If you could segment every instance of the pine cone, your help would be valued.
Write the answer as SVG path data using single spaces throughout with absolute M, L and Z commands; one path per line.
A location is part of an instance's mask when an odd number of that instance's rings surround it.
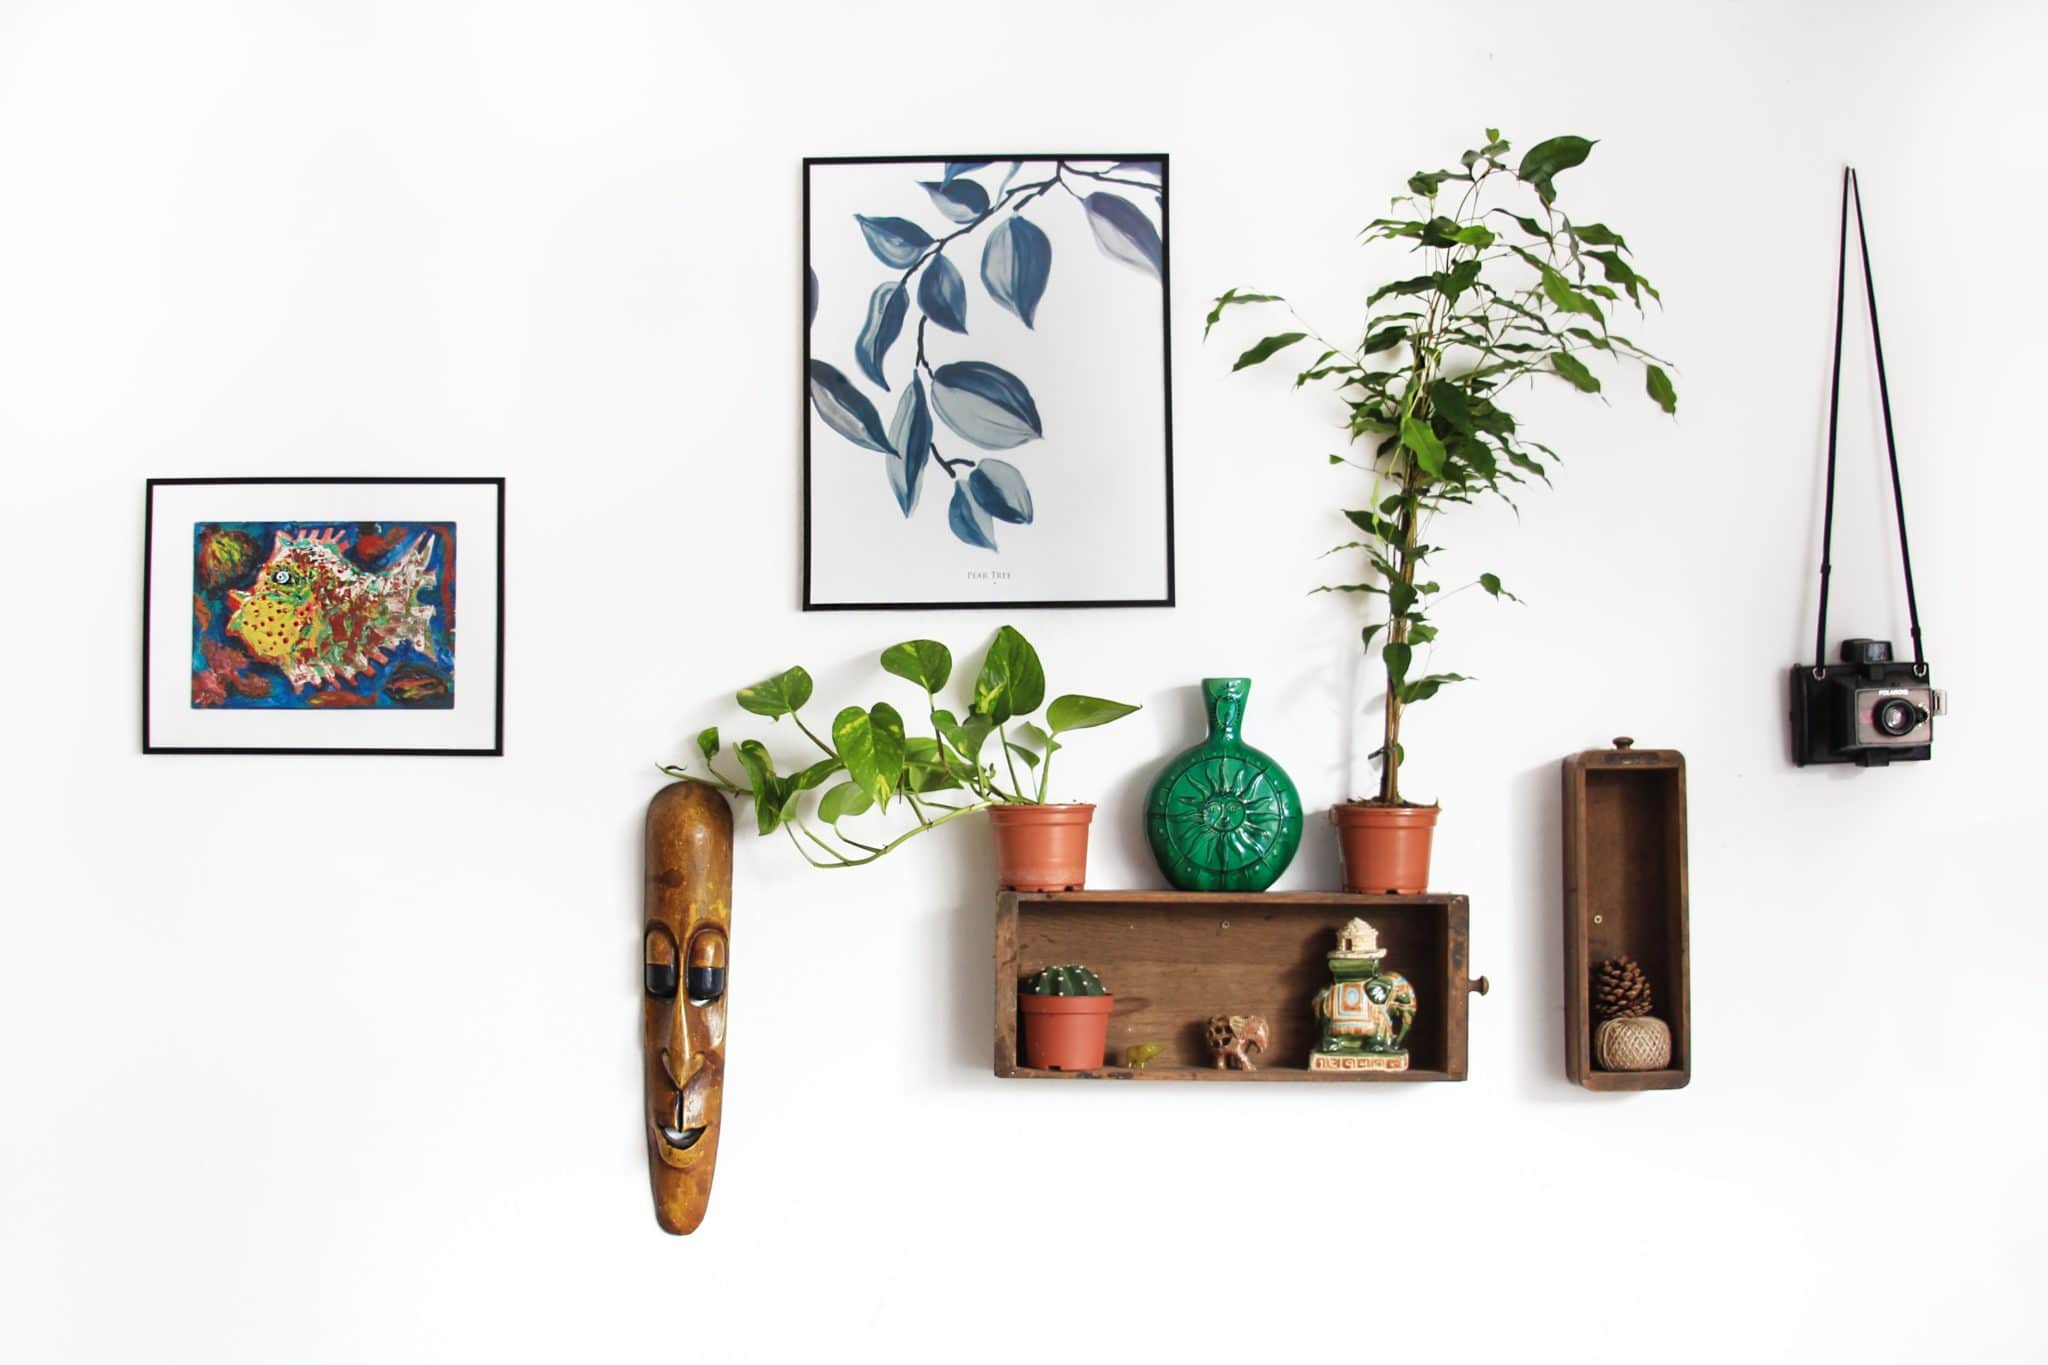
M 1625 956 L 1601 963 L 1593 985 L 1593 1004 L 1595 1014 L 1601 1019 L 1629 1019 L 1647 1015 L 1652 1007 L 1652 993 L 1648 980 L 1639 965 L 1630 957 Z

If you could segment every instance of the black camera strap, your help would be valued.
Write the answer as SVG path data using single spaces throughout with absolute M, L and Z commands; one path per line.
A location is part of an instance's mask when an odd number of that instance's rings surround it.
M 1846 287 L 1847 231 L 1850 208 L 1853 197 L 1874 351 L 1911 628 L 1915 671 L 1925 673 L 1925 662 L 1908 543 L 1899 468 L 1869 252 L 1858 180 L 1853 168 L 1844 167 L 1834 351 L 1827 448 L 1827 473 L 1818 622 L 1814 666 L 1816 673 L 1826 666 L 1826 635 L 1837 458 L 1837 437 Z

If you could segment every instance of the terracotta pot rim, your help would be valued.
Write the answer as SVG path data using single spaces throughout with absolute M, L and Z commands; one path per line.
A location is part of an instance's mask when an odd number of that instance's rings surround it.
M 1353 801 L 1338 804 L 1332 808 L 1335 818 L 1342 823 L 1421 823 L 1434 824 L 1442 812 L 1440 805 L 1418 806 L 1387 806 L 1371 802 Z
M 1046 996 L 1030 994 L 1019 994 L 1020 1007 L 1025 1013 L 1042 1014 L 1076 1014 L 1109 1013 L 1113 1008 L 1115 997 L 1109 994 L 1098 996 Z
M 1096 807 L 1093 803 L 1066 803 L 1020 804 L 1001 803 L 987 807 L 987 812 L 991 820 L 1018 823 L 1090 823 Z

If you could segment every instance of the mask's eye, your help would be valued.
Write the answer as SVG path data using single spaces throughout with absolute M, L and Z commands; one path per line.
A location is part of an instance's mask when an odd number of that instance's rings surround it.
M 292 575 L 289 570 L 280 568 L 273 575 L 273 582 L 282 585 L 289 585 L 292 581 Z

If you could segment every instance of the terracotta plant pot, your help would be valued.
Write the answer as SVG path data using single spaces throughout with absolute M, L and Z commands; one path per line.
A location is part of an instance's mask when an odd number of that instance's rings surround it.
M 1085 881 L 1089 829 L 1095 807 L 1087 803 L 1034 805 L 995 805 L 987 810 L 994 836 L 998 882 L 1003 889 L 1040 892 L 1082 889 Z
M 1024 1063 L 1028 1068 L 1073 1071 L 1096 1069 L 1104 1065 L 1108 1024 L 1114 1001 L 1114 996 L 1043 996 L 1026 994 L 1019 997 L 1023 1026 Z
M 1421 894 L 1427 890 L 1433 833 L 1440 811 L 1438 807 L 1393 807 L 1352 801 L 1333 808 L 1342 853 L 1344 890 L 1353 893 Z

